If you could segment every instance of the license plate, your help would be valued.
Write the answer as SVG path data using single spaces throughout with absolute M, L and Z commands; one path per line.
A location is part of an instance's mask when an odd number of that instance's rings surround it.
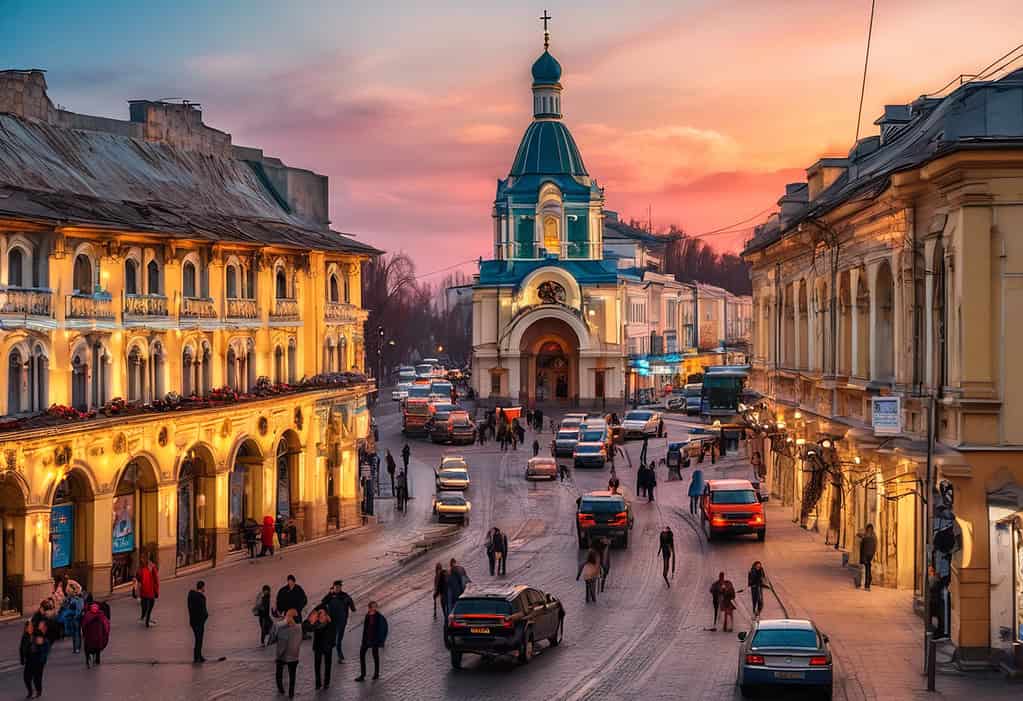
M 491 631 L 490 628 L 478 627 L 471 627 L 470 632 L 474 634 L 490 634 Z
M 803 672 L 790 672 L 778 671 L 773 674 L 776 679 L 797 680 L 806 678 Z

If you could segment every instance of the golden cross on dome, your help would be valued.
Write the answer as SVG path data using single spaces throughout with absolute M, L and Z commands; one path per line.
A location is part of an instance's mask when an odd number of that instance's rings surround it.
M 548 29 L 548 22 L 553 18 L 549 15 L 548 10 L 545 9 L 543 15 L 539 19 L 543 21 L 544 27 L 544 42 L 545 52 L 549 46 L 549 39 L 550 35 Z

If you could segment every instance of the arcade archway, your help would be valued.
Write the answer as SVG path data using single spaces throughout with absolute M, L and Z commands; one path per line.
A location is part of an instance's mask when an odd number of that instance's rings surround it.
M 252 521 L 257 525 L 262 523 L 263 517 L 271 514 L 263 512 L 264 496 L 265 492 L 263 466 L 264 459 L 261 450 L 255 441 L 247 438 L 238 446 L 229 476 L 229 546 L 233 551 L 243 548 L 246 523 L 252 528 Z
M 156 466 L 145 457 L 136 457 L 126 464 L 118 480 L 112 507 L 112 518 L 111 549 L 112 553 L 111 588 L 131 582 L 138 568 L 141 554 L 144 553 L 159 566 L 157 538 L 158 516 L 158 489 Z
M 64 474 L 52 492 L 50 527 L 51 559 L 51 577 L 62 576 L 87 585 L 92 551 L 92 541 L 94 530 L 94 493 L 89 479 L 81 469 L 74 468 Z
M 216 496 L 216 483 L 215 464 L 211 451 L 203 445 L 196 445 L 187 452 L 183 458 L 179 470 L 177 496 L 177 530 L 176 567 L 180 568 L 214 559 L 216 546 L 215 530 Z
M 0 533 L 4 536 L 0 550 L 0 613 L 22 610 L 22 590 L 26 572 L 25 533 L 26 522 L 25 511 L 26 502 L 25 495 L 27 489 L 12 472 L 5 472 L 0 477 Z
M 521 377 L 520 397 L 522 402 L 550 401 L 569 402 L 579 398 L 579 340 L 574 330 L 564 321 L 558 318 L 546 317 L 536 321 L 527 328 L 520 343 L 521 363 Z

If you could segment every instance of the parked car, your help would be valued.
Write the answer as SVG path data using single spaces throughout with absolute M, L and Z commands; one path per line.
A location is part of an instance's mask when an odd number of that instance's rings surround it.
M 584 413 L 572 413 L 564 415 L 559 425 L 559 430 L 576 429 L 586 420 L 587 415 Z
M 702 387 L 702 382 L 695 384 L 686 384 L 684 390 L 684 400 L 685 398 L 684 410 L 687 415 L 699 415 L 701 409 Z
M 471 443 L 475 441 L 475 428 L 468 416 L 468 412 L 458 409 L 453 405 L 447 402 L 441 403 L 433 403 L 432 408 L 434 412 L 430 424 L 430 438 L 433 443 L 455 443 L 455 433 L 459 435 L 458 442 Z M 470 434 L 466 441 L 466 433 Z M 459 428 L 456 432 L 456 422 Z
M 589 442 L 585 443 L 580 441 L 576 445 L 573 451 L 573 464 L 575 468 L 588 467 L 595 467 L 600 469 L 604 468 L 607 460 L 607 446 L 602 442 Z
M 634 523 L 630 504 L 622 494 L 605 491 L 594 491 L 581 496 L 577 501 L 576 525 L 579 547 L 587 547 L 596 537 L 607 537 L 613 542 L 617 541 L 624 549 L 628 547 L 629 533 Z
M 477 436 L 477 429 L 475 424 L 469 416 L 468 411 L 456 410 L 449 415 L 448 423 L 449 439 L 451 443 L 468 444 L 474 444 Z
M 659 412 L 651 410 L 635 410 L 627 412 L 622 423 L 622 434 L 625 439 L 632 437 L 658 437 L 663 435 L 663 421 L 662 416 Z
M 445 456 L 442 460 L 440 465 L 435 472 L 435 485 L 437 491 L 454 490 L 466 490 L 470 485 L 470 481 L 467 462 L 460 456 Z
M 525 478 L 528 480 L 546 478 L 553 480 L 557 478 L 558 474 L 558 467 L 556 459 L 552 457 L 537 456 L 528 460 L 525 472 Z
M 458 598 L 446 622 L 444 630 L 444 642 L 451 655 L 451 664 L 454 669 L 461 669 L 464 653 L 475 654 L 490 658 L 511 653 L 516 654 L 519 664 L 526 664 L 532 659 L 537 644 L 545 640 L 553 648 L 562 642 L 565 612 L 561 602 L 555 597 L 538 589 L 518 585 L 511 587 L 472 588 Z
M 439 521 L 452 520 L 464 523 L 468 523 L 471 502 L 466 498 L 462 492 L 454 491 L 441 491 L 436 493 L 433 499 L 432 511 Z
M 552 442 L 552 456 L 557 457 L 571 457 L 578 442 L 579 434 L 578 429 L 574 427 L 560 429 Z
M 763 506 L 755 489 L 749 480 L 735 479 L 708 480 L 701 501 L 701 524 L 709 541 L 720 535 L 755 534 L 762 542 L 766 536 L 766 520 Z
M 412 383 L 404 382 L 400 382 L 392 392 L 392 401 L 399 401 L 408 398 L 408 393 Z
M 824 635 L 811 620 L 797 619 L 754 620 L 750 631 L 737 634 L 740 641 L 737 680 L 742 696 L 748 698 L 756 692 L 770 690 L 772 697 L 777 698 L 787 689 L 794 687 L 817 689 L 823 698 L 831 700 L 833 691 L 833 663 L 828 636 Z

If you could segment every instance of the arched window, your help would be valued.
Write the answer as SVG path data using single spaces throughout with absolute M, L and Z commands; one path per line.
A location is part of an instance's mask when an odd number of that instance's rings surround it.
M 48 398 L 48 359 L 42 346 L 37 345 L 34 352 L 29 368 L 29 380 L 31 411 L 38 412 L 47 409 L 49 405 Z
M 236 266 L 230 265 L 226 269 L 226 293 L 227 297 L 233 299 L 239 297 L 238 290 L 238 278 Z
M 72 407 L 80 411 L 84 411 L 88 409 L 88 368 L 87 364 L 80 353 L 76 353 L 72 360 Z
M 343 300 L 346 304 L 351 302 L 350 277 L 346 274 L 343 278 L 343 293 L 344 291 Z
M 297 364 L 296 359 L 297 351 L 295 339 L 291 339 L 289 342 L 287 354 L 287 380 L 289 384 L 295 384 L 297 380 Z
M 281 266 L 276 270 L 275 279 L 275 283 L 276 299 L 288 299 L 288 289 L 286 272 Z
M 229 348 L 227 354 L 227 371 L 226 382 L 227 386 L 237 391 L 239 390 L 238 375 L 238 362 L 234 348 Z
M 23 406 L 22 399 L 23 380 L 24 362 L 20 350 L 15 348 L 10 351 L 9 358 L 8 393 L 7 413 L 10 415 L 18 414 L 25 410 Z
M 340 337 L 338 345 L 338 370 L 342 372 L 347 371 L 348 367 L 347 348 L 347 339 L 344 337 Z
M 255 299 L 256 285 L 256 278 L 254 268 L 250 265 L 245 268 L 245 298 L 250 299 Z
M 161 293 L 160 276 L 160 269 L 158 264 L 155 260 L 151 260 L 147 265 L 147 286 L 148 294 L 157 295 Z
M 336 273 L 330 276 L 329 291 L 329 301 L 335 303 L 340 301 L 338 281 Z
M 281 383 L 284 379 L 284 354 L 283 349 L 279 346 L 277 346 L 274 351 L 274 379 L 275 383 Z
M 195 372 L 193 355 L 191 347 L 186 347 L 182 353 L 182 396 L 186 398 L 192 396 L 196 393 L 195 386 Z
M 183 296 L 193 298 L 197 297 L 197 284 L 196 269 L 194 265 L 191 261 L 186 261 L 183 266 L 182 271 L 183 280 L 182 281 Z
M 93 290 L 93 278 L 92 263 L 88 256 L 84 254 L 80 254 L 75 257 L 73 272 L 73 286 L 76 293 L 83 294 L 92 294 Z
M 332 339 L 328 338 L 325 343 L 324 356 L 324 372 L 334 372 L 334 367 L 335 347 Z
M 8 254 L 8 285 L 12 287 L 23 287 L 25 281 L 23 276 L 24 254 L 20 247 L 15 246 L 11 248 Z
M 124 283 L 125 293 L 130 294 L 138 294 L 138 264 L 132 257 L 125 260 L 125 279 Z
M 128 401 L 135 402 L 140 402 L 144 400 L 144 393 L 145 363 L 140 350 L 136 345 L 130 351 L 128 357 Z

